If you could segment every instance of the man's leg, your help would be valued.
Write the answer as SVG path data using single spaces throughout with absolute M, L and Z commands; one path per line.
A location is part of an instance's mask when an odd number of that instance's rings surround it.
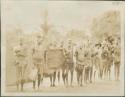
M 38 89 L 40 85 L 41 75 L 42 74 L 38 74 Z
M 58 71 L 58 85 L 60 81 L 60 71 Z
M 119 80 L 120 70 L 120 63 L 118 63 L 117 66 L 117 80 Z
M 92 83 L 92 77 L 93 69 L 94 68 L 90 67 L 90 83 Z
M 65 86 L 65 75 L 63 70 L 62 72 L 62 78 Z
M 55 86 L 56 74 L 56 70 L 53 75 L 53 86 Z
M 19 86 L 20 74 L 19 67 L 17 65 L 16 70 L 16 75 L 17 79 L 16 80 L 17 90 L 19 90 Z
M 33 89 L 35 89 L 35 80 L 33 80 Z
M 83 74 L 83 70 L 82 70 L 80 75 L 81 77 L 81 86 L 82 86 Z

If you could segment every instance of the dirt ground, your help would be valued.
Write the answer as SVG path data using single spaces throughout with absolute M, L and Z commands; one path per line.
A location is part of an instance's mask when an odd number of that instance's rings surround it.
M 113 96 L 119 95 L 123 95 L 121 86 L 120 81 L 106 80 L 102 80 L 91 83 L 85 84 L 82 85 L 84 86 L 78 86 L 77 83 L 75 83 L 74 81 L 73 86 L 64 86 L 63 83 L 60 82 L 60 84 L 56 84 L 56 86 L 55 87 L 51 87 L 49 86 L 50 84 L 48 79 L 45 79 L 43 83 L 41 85 L 39 89 L 36 87 L 35 91 L 32 87 L 32 83 L 28 83 L 24 85 L 24 89 L 23 93 L 49 93 L 55 94 L 56 93 L 68 94 L 71 95 L 69 94 L 76 95 L 115 95 Z M 21 93 L 21 91 L 17 91 L 16 86 L 8 86 L 7 89 L 8 92 L 15 93 Z

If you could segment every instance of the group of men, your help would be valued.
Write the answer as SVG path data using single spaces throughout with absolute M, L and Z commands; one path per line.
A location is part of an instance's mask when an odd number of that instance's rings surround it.
M 14 52 L 15 60 L 15 64 L 14 62 L 16 69 L 16 76 L 17 80 L 16 81 L 17 87 L 19 90 L 19 85 L 21 85 L 21 90 L 23 90 L 23 86 L 26 81 L 28 78 L 29 77 L 33 82 L 33 88 L 35 88 L 36 81 L 37 79 L 38 86 L 39 88 L 41 81 L 42 79 L 43 81 L 44 74 L 46 71 L 46 67 L 47 69 L 45 62 L 45 51 L 51 49 L 63 49 L 63 43 L 61 43 L 58 47 L 56 43 L 57 42 L 51 43 L 46 47 L 44 47 L 43 42 L 43 37 L 42 35 L 38 35 L 36 38 L 36 40 L 34 44 L 32 45 L 34 46 L 29 46 L 30 48 L 29 47 L 28 49 L 28 44 L 24 43 L 24 41 L 25 40 L 21 39 L 20 38 L 19 45 L 14 47 Z M 69 53 L 73 50 L 70 50 L 71 43 L 69 42 L 70 45 L 69 45 L 68 49 L 67 49 Z M 30 70 L 30 69 L 32 70 L 28 73 L 30 74 L 26 74 L 28 70 Z M 67 52 L 65 55 L 68 54 Z M 65 54 L 65 51 L 64 52 Z M 30 61 L 32 62 L 29 62 Z
M 62 69 L 62 73 L 63 73 L 62 77 L 65 77 L 65 70 L 68 76 L 68 71 L 72 72 L 71 73 L 71 83 L 72 85 L 73 77 L 73 73 L 75 68 L 77 75 L 77 80 L 79 85 L 82 85 L 83 78 L 85 83 L 90 82 L 92 82 L 92 78 L 96 78 L 95 77 L 97 74 L 99 78 L 101 78 L 109 76 L 110 79 L 111 66 L 114 64 L 115 77 L 117 81 L 119 79 L 120 67 L 120 44 L 119 39 L 115 39 L 115 37 L 113 41 L 111 38 L 113 37 L 107 37 L 109 38 L 105 38 L 100 44 L 99 42 L 94 44 L 92 41 L 88 40 L 86 44 L 79 47 L 80 48 L 74 50 L 73 44 L 71 40 L 69 40 L 67 49 L 64 48 L 64 43 L 61 43 L 59 48 L 64 49 L 65 59 L 66 57 L 66 65 L 65 63 Z M 38 81 L 38 87 L 39 87 L 41 79 L 43 79 L 43 74 L 44 70 L 43 68 L 45 64 L 44 61 L 44 51 L 42 43 L 43 39 L 43 37 L 39 36 L 37 36 L 37 39 L 35 47 L 34 46 L 32 50 L 31 48 L 31 53 L 30 53 L 32 61 L 33 61 L 33 68 L 37 69 L 35 70 L 37 71 L 33 74 L 38 76 L 33 80 L 34 85 L 32 86 L 35 87 L 35 82 L 37 77 Z M 20 44 L 14 48 L 14 51 L 16 59 L 15 64 L 16 64 L 17 78 L 17 87 L 19 87 L 19 83 L 21 83 L 21 89 L 23 89 L 23 85 L 25 81 L 24 79 L 25 75 L 25 72 L 28 64 L 27 59 L 27 51 L 25 48 L 22 40 L 20 40 Z M 74 58 L 75 57 L 76 62 L 75 64 L 77 65 L 74 65 Z M 53 45 L 53 49 L 57 46 L 55 45 L 57 44 Z M 51 46 L 47 49 L 51 49 L 52 45 L 49 45 Z M 64 80 L 65 82 L 65 79 Z
M 28 48 L 28 50 L 27 50 L 27 46 L 28 45 L 24 44 L 24 40 L 21 38 L 19 41 L 19 45 L 15 47 L 14 48 L 15 61 L 16 71 L 16 75 L 17 81 L 16 79 L 17 89 L 19 89 L 19 85 L 21 85 L 21 90 L 23 90 L 23 86 L 26 81 L 28 78 L 29 77 L 33 80 L 33 89 L 35 86 L 36 79 L 38 79 L 38 86 L 40 85 L 40 81 L 43 77 L 42 73 L 43 71 L 42 67 L 43 67 L 44 58 L 43 54 L 44 52 L 42 47 L 44 47 L 40 44 L 42 44 L 42 36 L 38 35 L 37 38 L 35 45 L 31 48 Z M 29 76 L 27 76 L 27 74 L 26 74 L 28 70 L 30 70 L 31 68 L 31 72 L 29 72 Z M 30 47 L 32 46 L 28 46 Z M 30 61 L 32 62 L 29 62 Z M 30 65 L 32 66 L 29 66 Z
M 76 52 L 77 63 L 76 64 L 77 78 L 78 84 L 82 85 L 82 79 L 83 81 L 83 78 L 85 83 L 90 82 L 91 84 L 93 78 L 94 81 L 95 79 L 96 78 L 105 79 L 107 79 L 105 78 L 110 79 L 111 69 L 113 66 L 114 64 L 114 71 L 115 79 L 118 80 L 119 80 L 120 68 L 120 53 L 121 55 L 120 50 L 121 52 L 120 47 L 120 40 L 118 38 L 114 38 L 111 36 L 110 36 L 106 38 L 100 43 L 96 43 L 90 42 L 88 40 L 87 44 L 82 47 L 77 51 Z

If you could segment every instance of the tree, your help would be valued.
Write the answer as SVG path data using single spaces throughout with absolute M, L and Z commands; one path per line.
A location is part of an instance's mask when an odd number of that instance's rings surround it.
M 106 37 L 110 36 L 117 37 L 115 36 L 120 37 L 120 12 L 116 10 L 112 10 L 107 12 L 106 12 L 100 16 L 93 19 L 91 29 L 93 33 L 92 33 L 94 37 L 98 39 L 99 40 L 100 40 Z

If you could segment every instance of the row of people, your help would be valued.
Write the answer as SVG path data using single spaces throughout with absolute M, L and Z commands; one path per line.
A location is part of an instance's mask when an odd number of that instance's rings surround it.
M 78 84 L 82 85 L 83 76 L 84 74 L 84 79 L 85 83 L 90 82 L 92 82 L 92 76 L 94 79 L 97 74 L 99 78 L 110 76 L 111 68 L 112 64 L 114 64 L 115 70 L 115 77 L 118 81 L 119 77 L 120 67 L 120 45 L 117 39 L 116 41 L 115 39 L 114 43 L 107 40 L 105 40 L 101 43 L 97 43 L 95 44 L 89 41 L 83 46 L 78 49 L 74 49 L 73 41 L 69 40 L 68 45 L 68 49 L 65 48 L 63 43 L 61 43 L 59 48 L 63 49 L 66 60 L 66 61 L 62 69 L 62 77 L 65 84 L 68 80 L 68 73 L 70 70 L 71 78 L 71 84 L 72 86 L 73 79 L 73 75 L 74 69 L 76 70 L 77 74 L 77 78 Z M 33 64 L 33 65 L 36 69 L 37 73 L 38 87 L 40 86 L 41 79 L 43 79 L 44 75 L 44 70 L 43 68 L 45 64 L 44 63 L 44 53 L 46 49 L 44 49 L 44 45 L 43 47 L 42 42 L 43 41 L 41 36 L 38 36 L 37 39 L 36 45 L 31 50 L 30 54 L 31 56 L 31 60 Z M 16 63 L 17 79 L 17 87 L 19 87 L 19 83 L 22 83 L 22 90 L 23 88 L 24 78 L 27 65 L 28 65 L 27 58 L 28 57 L 27 52 L 22 41 L 20 41 L 20 45 L 15 47 L 14 50 L 14 52 L 16 57 L 15 61 L 16 59 L 15 65 Z M 56 48 L 56 44 L 52 45 L 52 43 L 47 49 L 55 49 Z M 33 83 L 35 88 L 35 80 L 37 79 L 34 79 Z M 76 66 L 74 61 L 74 60 L 76 60 Z
M 110 79 L 111 69 L 111 68 L 114 64 L 114 69 L 115 79 L 118 80 L 119 80 L 120 70 L 120 53 L 121 55 L 120 50 L 121 52 L 120 47 L 120 45 L 119 40 L 116 39 L 114 42 L 115 43 L 110 42 L 106 40 L 102 40 L 104 41 L 102 43 L 94 44 L 89 43 L 85 46 L 84 46 L 77 51 L 76 52 L 77 63 L 76 68 L 78 84 L 80 83 L 82 86 L 83 74 L 84 76 L 84 80 L 86 84 L 87 81 L 92 82 L 92 78 L 95 79 L 96 74 L 98 77 L 99 78 L 106 78 Z

